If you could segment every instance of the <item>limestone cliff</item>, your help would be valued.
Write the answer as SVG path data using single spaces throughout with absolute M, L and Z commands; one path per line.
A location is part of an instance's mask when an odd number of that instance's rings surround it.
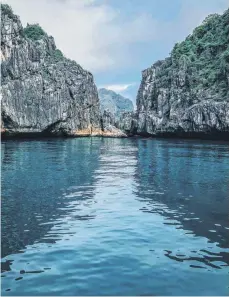
M 24 29 L 18 16 L 14 15 L 11 8 L 7 5 L 1 5 L 1 88 L 2 100 L 1 104 L 2 112 L 2 133 L 14 135 L 22 133 L 31 134 L 36 133 L 62 135 L 88 135 L 101 133 L 101 124 L 99 100 L 98 96 L 97 89 L 94 83 L 92 74 L 84 69 L 74 61 L 65 58 L 61 52 L 56 47 L 53 37 L 47 35 L 39 25 L 28 25 Z
M 228 139 L 229 131 L 229 9 L 222 15 L 215 14 L 207 17 L 202 24 L 194 30 L 192 35 L 190 35 L 182 42 L 174 46 L 170 56 L 164 60 L 157 62 L 147 69 L 142 72 L 142 79 L 137 98 L 137 112 L 135 116 L 137 120 L 134 125 L 135 133 L 141 135 L 156 135 L 201 136 L 220 137 L 224 139 Z

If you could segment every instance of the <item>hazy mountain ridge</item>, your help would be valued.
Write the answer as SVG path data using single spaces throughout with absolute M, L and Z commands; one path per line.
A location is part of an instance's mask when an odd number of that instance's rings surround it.
M 131 112 L 135 109 L 131 100 L 111 90 L 109 90 L 105 88 L 100 88 L 98 91 L 98 95 L 99 95 L 101 110 L 103 114 L 104 110 L 108 110 L 117 117 L 119 117 L 122 112 Z

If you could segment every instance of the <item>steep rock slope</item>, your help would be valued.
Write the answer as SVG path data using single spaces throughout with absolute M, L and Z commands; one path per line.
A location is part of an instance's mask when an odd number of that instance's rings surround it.
M 228 139 L 229 129 L 229 9 L 222 15 L 215 14 L 207 17 L 202 24 L 194 30 L 192 35 L 190 35 L 182 42 L 174 46 L 170 56 L 164 60 L 157 62 L 147 69 L 142 72 L 142 79 L 137 98 L 137 109 L 135 125 L 132 129 L 138 134 L 143 135 L 181 135 L 187 136 L 204 135 L 217 136 Z
M 130 112 L 134 110 L 133 104 L 131 100 L 122 96 L 121 95 L 114 92 L 114 91 L 103 88 L 100 88 L 98 91 L 99 98 L 100 100 L 101 111 L 103 114 L 104 110 L 108 110 L 110 112 L 117 118 L 119 117 L 122 112 Z
M 102 120 L 104 128 L 104 130 L 108 130 L 109 131 L 113 126 L 113 131 L 120 136 L 126 136 L 126 134 L 130 134 L 131 128 L 128 127 L 132 124 L 126 125 L 125 124 L 126 121 L 122 120 L 125 119 L 127 115 L 131 114 L 132 115 L 134 108 L 133 104 L 131 100 L 120 95 L 111 90 L 106 89 L 101 87 L 98 91 L 100 102 L 100 107 L 102 116 Z M 120 131 L 117 133 L 118 129 Z M 117 130 L 115 130 L 115 126 Z M 123 132 L 121 131 L 125 131 L 125 133 Z
M 54 39 L 46 34 L 39 25 L 29 25 L 25 28 L 22 27 L 19 17 L 13 14 L 12 9 L 7 5 L 1 5 L 1 86 L 2 100 L 1 104 L 2 112 L 2 130 L 3 134 L 37 133 L 63 135 L 88 135 L 101 133 L 101 124 L 99 100 L 97 90 L 91 73 L 85 70 L 75 62 L 64 57 L 60 50 L 56 49 Z

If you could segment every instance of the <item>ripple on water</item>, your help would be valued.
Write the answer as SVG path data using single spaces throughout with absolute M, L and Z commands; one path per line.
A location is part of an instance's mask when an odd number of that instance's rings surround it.
M 2 200 L 2 295 L 37 295 L 41 294 L 60 295 L 175 295 L 228 295 L 229 248 L 228 235 L 228 197 L 227 192 L 229 152 L 225 144 L 189 141 L 145 139 L 84 139 L 11 142 L 3 142 L 2 167 L 2 192 L 6 199 Z

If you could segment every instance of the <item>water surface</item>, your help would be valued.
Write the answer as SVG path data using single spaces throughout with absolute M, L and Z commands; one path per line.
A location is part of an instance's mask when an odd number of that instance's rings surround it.
M 229 249 L 229 170 L 229 156 L 228 143 L 186 140 L 123 139 L 78 138 L 65 140 L 51 139 L 32 141 L 2 141 L 2 250 L 2 295 L 173 295 L 228 295 Z

